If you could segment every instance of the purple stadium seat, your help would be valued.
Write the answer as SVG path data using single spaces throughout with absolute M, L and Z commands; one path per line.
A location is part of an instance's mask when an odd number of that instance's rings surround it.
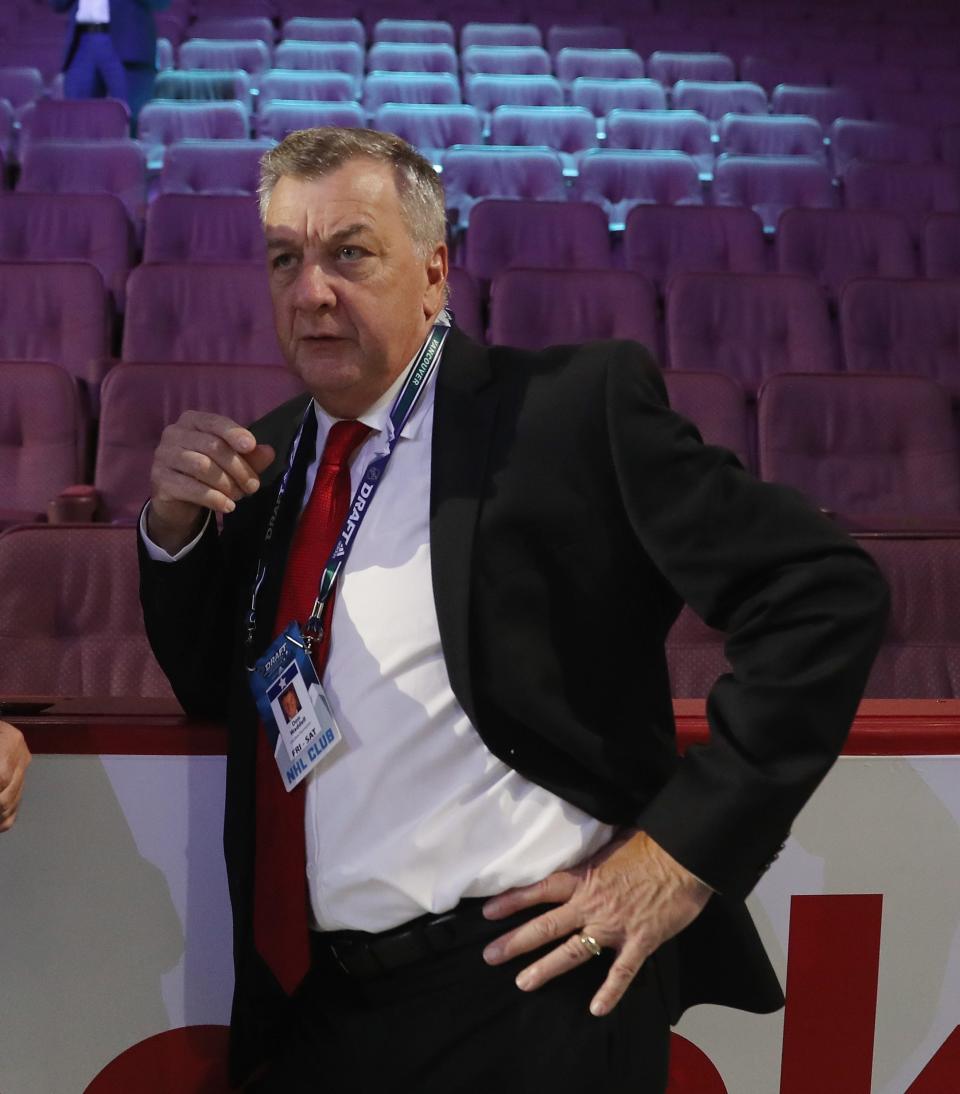
M 834 203 L 832 181 L 827 167 L 817 159 L 801 156 L 734 156 L 723 154 L 717 158 L 714 173 L 713 198 L 716 205 L 736 205 L 750 207 L 761 216 L 766 231 L 773 232 L 782 211 L 790 207 L 813 208 L 831 208 Z
M 924 272 L 927 278 L 960 278 L 960 215 L 955 214 L 933 213 L 925 220 L 923 236 Z
M 291 132 L 307 128 L 327 126 L 352 127 L 362 127 L 366 124 L 365 113 L 356 102 L 309 102 L 275 99 L 262 109 L 257 119 L 256 127 L 258 137 L 280 141 Z
M 751 453 L 751 429 L 748 414 L 746 392 L 738 382 L 720 373 L 666 370 L 663 375 L 671 407 L 696 425 L 704 441 L 712 445 L 719 445 L 733 451 L 745 467 L 752 468 Z
M 18 117 L 22 114 L 24 108 L 41 98 L 44 93 L 43 77 L 37 68 L 30 66 L 1 66 L 0 71 L 0 97 L 9 101 Z
M 864 119 L 868 116 L 867 106 L 863 93 L 853 88 L 807 87 L 782 84 L 774 89 L 771 98 L 771 109 L 774 114 L 807 115 L 816 118 L 824 128 L 829 127 L 838 117 Z
M 258 100 L 258 111 L 262 113 L 265 107 L 274 100 L 292 100 L 318 102 L 349 102 L 355 100 L 357 89 L 355 79 L 347 73 L 331 72 L 317 73 L 274 69 L 265 74 L 261 82 Z
M 480 287 L 467 271 L 459 267 L 451 266 L 448 271 L 449 306 L 454 315 L 456 323 L 472 338 L 482 343 L 485 339 L 484 298 Z
M 886 49 L 884 59 L 896 64 L 909 65 L 918 70 L 955 66 L 958 60 L 956 44 L 942 41 L 940 43 L 904 44 Z
M 414 146 L 433 163 L 438 162 L 444 150 L 456 144 L 476 145 L 482 142 L 482 123 L 479 113 L 470 105 L 393 104 L 382 105 L 376 113 L 373 124 L 374 129 L 395 134 Z
M 524 23 L 491 23 L 478 21 L 466 23 L 461 33 L 461 50 L 465 50 L 472 46 L 543 46 L 542 34 L 537 26 Z
M 906 217 L 915 238 L 919 238 L 926 216 L 933 212 L 960 212 L 960 180 L 955 170 L 944 164 L 898 164 L 853 162 L 848 168 L 844 177 L 845 204 L 850 208 L 894 210 Z
M 787 209 L 781 216 L 777 231 L 777 253 L 780 272 L 819 278 L 832 297 L 837 298 L 846 282 L 857 277 L 913 277 L 915 273 L 914 247 L 909 230 L 904 220 L 896 213 L 871 210 L 807 209 Z
M 556 56 L 563 48 L 620 49 L 626 48 L 627 42 L 623 30 L 615 26 L 585 25 L 554 25 L 549 27 L 546 38 L 547 49 L 552 56 Z
M 926 92 L 904 93 L 881 89 L 871 94 L 869 104 L 871 119 L 915 126 L 920 119 L 924 125 L 934 128 L 960 123 L 960 99 L 948 93 Z
M 630 210 L 638 204 L 672 205 L 702 204 L 703 197 L 697 164 L 691 157 L 679 152 L 656 152 L 604 149 L 587 152 L 581 157 L 579 174 L 574 185 L 573 193 L 578 200 L 595 202 L 603 208 L 608 217 L 611 228 L 618 229 L 622 227 Z
M 801 60 L 794 58 L 773 58 L 761 55 L 752 55 L 745 58 L 740 67 L 741 79 L 760 84 L 770 95 L 778 85 L 783 84 L 798 86 L 827 86 L 829 76 L 827 65 L 812 58 Z
M 800 155 L 814 158 L 822 162 L 826 161 L 823 130 L 815 119 L 807 116 L 779 115 L 744 115 L 729 113 L 721 119 L 718 132 L 720 152 L 741 155 Z
M 956 605 L 960 596 L 960 538 L 948 534 L 919 538 L 908 534 L 864 538 L 860 545 L 872 555 L 890 586 L 892 609 L 881 648 L 872 669 L 865 692 L 867 698 L 920 698 L 939 699 L 960 697 L 960 638 Z
M 13 524 L 45 519 L 47 503 L 64 488 L 78 481 L 81 471 L 82 421 L 77 389 L 69 374 L 61 366 L 45 361 L 0 361 L 0 386 L 4 394 L 0 402 L 0 530 Z
M 172 70 L 159 73 L 154 84 L 153 100 L 169 100 L 206 103 L 229 102 L 240 102 L 248 113 L 252 103 L 249 75 L 241 69 L 223 71 L 201 70 L 180 71 Z
M 286 40 L 331 42 L 338 41 L 354 42 L 362 48 L 366 45 L 366 32 L 362 22 L 355 18 L 334 18 L 292 17 L 283 24 L 282 38 Z
M 286 370 L 267 365 L 230 363 L 224 364 L 198 363 L 126 363 L 110 371 L 101 390 L 101 411 L 94 480 L 99 497 L 98 519 L 113 521 L 136 519 L 150 490 L 150 465 L 163 429 L 188 409 L 218 413 L 246 425 L 304 390 L 299 380 Z
M 214 16 L 198 19 L 188 27 L 188 35 L 190 39 L 222 40 L 231 40 L 236 41 L 258 39 L 269 45 L 273 43 L 276 36 L 272 22 L 268 17 L 248 16 L 231 17 L 227 16 Z M 225 67 L 244 67 L 242 66 L 226 65 Z
M 766 93 L 760 85 L 747 82 L 707 82 L 680 80 L 673 87 L 673 106 L 677 109 L 693 110 L 702 114 L 716 125 L 722 116 L 732 112 L 742 114 L 766 114 L 768 110 Z
M 667 661 L 672 697 L 681 699 L 706 697 L 721 674 L 730 672 L 730 667 L 724 655 L 724 636 L 703 623 L 688 606 L 684 606 L 667 636 L 666 647 Z
M 123 310 L 124 288 L 127 275 L 134 262 L 134 239 L 131 221 L 121 200 L 112 194 L 48 194 L 19 192 L 0 196 L 0 260 L 6 262 L 43 261 L 80 261 L 92 263 L 99 271 L 119 310 Z
M 365 79 L 363 96 L 364 108 L 372 116 L 381 106 L 391 103 L 449 105 L 461 103 L 459 80 L 451 73 L 372 73 Z
M 940 381 L 956 396 L 960 386 L 960 280 L 930 281 L 899 279 L 859 279 L 848 282 L 840 298 L 841 333 L 846 366 L 849 371 L 888 372 L 925 376 Z
M 323 42 L 281 41 L 274 51 L 274 67 L 278 69 L 299 70 L 314 72 L 344 72 L 355 80 L 355 87 L 359 89 L 364 71 L 364 52 L 361 46 L 351 41 L 327 43 Z
M 122 356 L 125 361 L 171 361 L 267 364 L 284 363 L 276 338 L 265 269 L 249 264 L 190 264 L 141 265 L 130 274 Z
M 490 119 L 490 142 L 496 145 L 529 146 L 546 146 L 560 153 L 565 167 L 574 167 L 576 154 L 597 145 L 597 123 L 592 113 L 584 108 L 574 106 L 540 107 L 501 106 L 494 110 Z
M 0 602 L 0 691 L 6 694 L 113 696 L 172 698 L 170 687 L 151 652 L 144 629 L 138 594 L 136 530 L 124 527 L 38 524 L 11 528 L 0 537 L 0 580 L 6 593 Z
M 174 102 L 155 100 L 144 105 L 138 117 L 138 138 L 147 149 L 148 166 L 157 168 L 161 166 L 166 148 L 175 142 L 183 140 L 238 140 L 248 138 L 250 124 L 247 111 L 240 102 Z
M 120 198 L 136 225 L 142 224 L 146 198 L 146 166 L 144 153 L 137 143 L 131 140 L 42 142 L 32 145 L 25 153 L 17 189 L 24 192 L 57 193 L 111 193 Z
M 261 39 L 229 40 L 190 38 L 182 43 L 179 50 L 179 67 L 183 70 L 213 70 L 218 71 L 241 70 L 253 75 L 261 74 L 271 67 L 270 47 Z
M 767 268 L 762 223 L 757 215 L 750 209 L 679 206 L 640 205 L 631 210 L 627 218 L 623 246 L 624 266 L 645 275 L 662 290 L 675 274 L 686 272 L 713 272 L 762 273 Z
M 533 106 L 563 106 L 563 92 L 559 81 L 550 76 L 476 74 L 465 79 L 465 99 L 480 111 L 490 112 L 502 105 Z
M 156 69 L 160 72 L 173 69 L 175 59 L 173 45 L 167 38 L 157 38 L 156 61 Z
M 250 195 L 162 194 L 152 202 L 147 212 L 143 259 L 144 263 L 223 262 L 255 262 L 265 266 L 266 252 L 256 199 Z
M 758 447 L 760 475 L 765 479 L 796 487 L 826 511 L 857 519 L 857 526 L 880 527 L 892 520 L 931 518 L 960 518 L 960 453 L 954 428 L 949 393 L 935 382 L 919 377 L 836 374 L 815 376 L 779 375 L 766 381 L 758 394 Z
M 648 73 L 650 77 L 658 80 L 666 86 L 671 86 L 680 80 L 732 82 L 736 80 L 736 72 L 734 62 L 727 56 L 719 53 L 671 52 L 657 50 L 648 59 Z
M 91 365 L 98 368 L 109 353 L 109 320 L 107 298 L 102 277 L 96 267 L 86 262 L 0 263 L 0 360 L 47 360 L 61 365 L 76 379 L 92 378 Z
M 458 70 L 458 55 L 452 46 L 439 43 L 408 43 L 380 42 L 372 46 L 367 55 L 367 67 L 369 71 L 432 72 L 447 72 L 456 74 Z
M 443 176 L 447 207 L 458 226 L 467 227 L 471 210 L 478 201 L 485 198 L 540 200 L 564 200 L 566 196 L 560 156 L 556 151 L 537 148 L 533 149 L 502 146 L 459 146 L 448 150 L 442 156 Z
M 626 49 L 578 49 L 569 47 L 561 50 L 555 57 L 556 76 L 564 86 L 572 85 L 573 81 L 580 78 L 622 80 L 643 78 L 645 74 L 643 61 L 635 51 Z
M 373 42 L 441 43 L 455 47 L 456 43 L 452 26 L 448 22 L 419 19 L 401 19 L 385 18 L 378 21 L 373 28 Z
M 598 117 L 604 117 L 614 109 L 666 111 L 667 106 L 666 94 L 659 82 L 649 79 L 636 79 L 626 80 L 577 77 L 571 86 L 570 92 L 572 104 L 587 108 Z
M 839 176 L 843 174 L 853 160 L 877 162 L 910 163 L 927 162 L 935 158 L 933 137 L 930 131 L 918 125 L 906 125 L 839 118 L 833 124 L 829 132 L 835 170 Z
M 63 100 L 43 99 L 26 107 L 21 117 L 21 150 L 37 140 L 78 140 L 123 139 L 129 137 L 130 119 L 128 106 L 120 100 L 106 98 L 83 100 Z
M 496 47 L 472 46 L 463 51 L 462 58 L 464 76 L 468 77 L 480 74 L 529 76 L 534 75 L 547 76 L 551 75 L 551 62 L 549 54 L 542 47 L 524 46 L 500 46 Z
M 639 111 L 616 109 L 607 114 L 605 125 L 607 149 L 632 149 L 644 151 L 680 151 L 693 158 L 700 172 L 707 175 L 712 174 L 714 158 L 710 124 L 703 116 L 693 111 L 679 110 L 647 110 Z
M 176 142 L 167 149 L 159 183 L 160 193 L 203 193 L 240 194 L 256 192 L 259 180 L 259 161 L 264 153 L 275 142 L 266 140 L 191 140 Z
M 658 347 L 656 294 L 652 285 L 639 274 L 618 270 L 581 270 L 511 269 L 498 274 L 491 285 L 489 341 L 535 350 L 549 345 L 574 343 L 597 339 L 628 338 L 642 342 L 656 354 Z
M 828 372 L 837 370 L 837 355 L 825 294 L 813 279 L 783 275 L 760 275 L 725 273 L 688 273 L 674 275 L 667 296 L 667 334 L 671 366 L 676 369 L 719 371 L 738 380 L 749 390 L 755 390 L 766 377 L 783 371 Z
M 473 206 L 469 231 L 466 238 L 465 270 L 478 280 L 488 281 L 503 270 L 511 267 L 600 269 L 610 266 L 610 243 L 606 217 L 596 204 L 583 202 L 531 201 L 509 201 L 485 199 Z

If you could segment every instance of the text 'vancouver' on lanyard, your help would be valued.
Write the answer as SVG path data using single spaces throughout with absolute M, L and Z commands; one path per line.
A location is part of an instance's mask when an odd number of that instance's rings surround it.
M 377 490 L 398 439 L 437 367 L 442 349 L 450 328 L 448 314 L 443 311 L 410 367 L 389 414 L 386 449 L 372 459 L 366 468 L 353 498 L 346 518 L 321 575 L 317 595 L 309 618 L 303 628 L 305 648 L 309 654 L 314 642 L 320 642 L 323 634 L 322 615 L 326 604 L 349 555 L 353 541 Z M 266 546 L 271 543 L 275 524 L 288 484 L 306 424 L 314 410 L 312 402 L 308 407 L 298 429 L 267 527 L 264 540 Z M 261 556 L 254 583 L 247 623 L 246 645 L 251 647 L 255 635 L 257 598 L 267 571 L 267 562 Z

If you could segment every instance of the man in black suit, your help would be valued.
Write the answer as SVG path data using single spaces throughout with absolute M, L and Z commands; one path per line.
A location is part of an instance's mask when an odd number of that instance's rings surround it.
M 755 481 L 727 451 L 703 445 L 695 429 L 669 410 L 658 368 L 642 347 L 625 341 L 558 347 L 538 353 L 478 345 L 444 324 L 445 252 L 441 188 L 429 165 L 400 140 L 364 131 L 316 130 L 292 135 L 264 158 L 262 195 L 277 332 L 288 361 L 309 391 L 247 429 L 219 416 L 190 412 L 165 432 L 154 461 L 152 499 L 141 520 L 142 599 L 151 643 L 187 711 L 230 720 L 225 846 L 234 916 L 233 1076 L 259 1090 L 306 1090 L 338 1078 L 363 1091 L 548 1090 L 663 1091 L 669 1022 L 698 1000 L 769 1012 L 783 996 L 743 904 L 843 743 L 879 642 L 887 608 L 887 589 L 870 559 L 793 491 Z M 289 998 L 258 940 L 255 877 L 258 725 L 246 671 L 287 621 L 270 622 L 293 568 L 323 437 L 341 419 L 390 434 L 383 415 L 410 363 L 438 332 L 447 340 L 420 418 L 404 428 L 339 583 L 322 683 L 343 731 L 344 750 L 313 771 L 306 789 L 307 873 L 313 967 Z M 727 631 L 732 673 L 718 680 L 708 701 L 711 741 L 677 758 L 664 641 L 684 599 L 711 625 Z M 361 442 L 353 463 L 364 464 L 378 450 Z M 209 512 L 225 514 L 220 535 Z

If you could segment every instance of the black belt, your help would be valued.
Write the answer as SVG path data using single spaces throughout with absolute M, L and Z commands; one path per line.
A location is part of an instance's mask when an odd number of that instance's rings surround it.
M 82 34 L 87 33 L 109 33 L 110 27 L 110 23 L 77 23 L 78 33 Z
M 530 910 L 504 920 L 486 920 L 481 910 L 487 898 L 468 898 L 461 901 L 453 911 L 437 915 L 425 915 L 393 929 L 379 933 L 346 930 L 327 932 L 310 931 L 311 954 L 315 965 L 331 961 L 349 975 L 361 978 L 375 977 L 461 947 L 503 934 L 531 915 Z

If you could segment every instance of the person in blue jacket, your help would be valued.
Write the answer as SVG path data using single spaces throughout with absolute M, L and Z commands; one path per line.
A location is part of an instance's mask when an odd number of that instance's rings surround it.
M 77 99 L 110 96 L 127 102 L 134 120 L 142 106 L 151 96 L 156 70 L 156 33 L 152 12 L 167 7 L 171 0 L 49 0 L 55 11 L 69 11 L 69 25 L 63 66 L 66 98 Z

